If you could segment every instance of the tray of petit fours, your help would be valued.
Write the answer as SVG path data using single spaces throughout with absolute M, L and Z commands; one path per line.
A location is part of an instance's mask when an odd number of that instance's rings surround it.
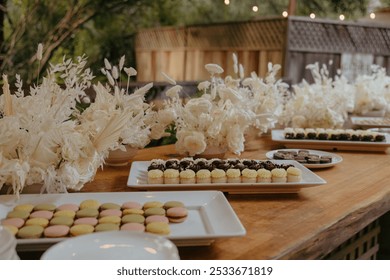
M 390 134 L 367 130 L 343 129 L 304 128 L 285 128 L 281 130 L 272 130 L 271 134 L 272 136 L 272 140 L 281 144 L 286 148 L 300 148 L 318 150 L 336 150 L 365 151 L 386 151 L 390 146 Z
M 155 159 L 151 161 L 136 161 L 132 163 L 128 179 L 127 186 L 135 190 L 153 191 L 192 190 L 216 190 L 231 193 L 295 193 L 299 192 L 301 188 L 318 186 L 326 183 L 326 181 L 301 164 L 294 160 L 270 160 L 236 159 L 238 158 L 226 159 L 183 158 L 181 159 L 169 159 L 167 160 Z
M 17 242 L 17 251 L 40 251 L 45 250 L 54 244 L 66 239 L 95 232 L 110 231 L 134 231 L 162 235 L 172 241 L 178 246 L 202 246 L 209 245 L 215 240 L 221 238 L 245 236 L 246 231 L 239 219 L 222 192 L 214 191 L 177 192 L 137 192 L 85 193 L 53 194 L 21 194 L 19 198 L 14 195 L 0 195 L 0 224 L 13 232 Z
M 306 167 L 310 169 L 319 168 L 325 168 L 334 166 L 342 162 L 343 158 L 339 155 L 332 153 L 323 151 L 302 149 L 279 149 L 277 150 L 273 150 L 266 153 L 266 157 L 270 159 L 285 160 L 295 160 L 297 161 Z

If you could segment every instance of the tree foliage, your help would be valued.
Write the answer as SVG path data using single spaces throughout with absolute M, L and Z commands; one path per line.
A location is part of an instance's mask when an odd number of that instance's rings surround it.
M 134 50 L 134 34 L 141 28 L 161 26 L 175 26 L 233 21 L 245 21 L 266 16 L 280 16 L 283 10 L 287 10 L 288 0 L 257 1 L 253 0 L 230 0 L 230 5 L 225 5 L 223 0 L 73 0 L 55 1 L 49 0 L 0 0 L 0 10 L 3 14 L 0 18 L 3 22 L 2 37 L 0 48 L 0 72 L 9 74 L 10 79 L 17 73 L 21 75 L 24 81 L 28 84 L 36 80 L 38 65 L 35 58 L 37 46 L 40 42 L 45 46 L 40 71 L 44 72 L 49 63 L 56 63 L 62 60 L 63 55 L 74 57 L 85 54 L 89 57 L 88 61 L 93 71 L 97 75 L 105 57 L 115 64 L 123 54 L 127 57 L 126 65 L 135 65 Z M 333 17 L 337 14 L 343 12 L 348 19 L 364 15 L 369 0 L 321 0 L 297 1 L 297 15 L 307 15 L 314 11 L 318 17 Z M 252 12 L 252 5 L 258 5 L 258 12 Z M 388 3 L 390 0 L 381 0 Z

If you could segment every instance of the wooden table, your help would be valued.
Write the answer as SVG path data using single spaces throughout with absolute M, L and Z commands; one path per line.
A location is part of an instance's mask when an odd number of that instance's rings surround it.
M 228 200 L 246 229 L 247 233 L 245 237 L 218 239 L 211 246 L 191 247 L 179 247 L 181 259 L 315 259 L 322 258 L 353 235 L 390 210 L 390 154 L 389 150 L 379 153 L 359 151 L 353 152 L 338 152 L 343 158 L 342 163 L 330 168 L 312 170 L 328 182 L 327 184 L 315 187 L 304 188 L 297 194 L 283 194 L 263 195 L 259 194 L 237 195 L 227 195 Z M 98 172 L 94 181 L 85 185 L 81 192 L 127 192 L 131 190 L 126 186 L 130 167 L 113 167 L 105 166 L 103 171 Z M 258 149 L 244 152 L 239 158 L 265 159 L 265 152 L 281 147 L 271 141 L 270 136 L 264 136 L 248 144 Z M 174 145 L 143 149 L 135 156 L 134 161 L 149 160 L 156 158 L 166 159 L 176 157 Z M 225 157 L 238 157 L 233 154 L 226 154 Z

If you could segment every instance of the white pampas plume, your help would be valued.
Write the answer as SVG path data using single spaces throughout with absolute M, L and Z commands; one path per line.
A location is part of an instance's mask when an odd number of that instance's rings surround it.
M 233 54 L 233 61 L 234 65 L 233 63 L 234 73 L 237 74 L 238 72 L 238 61 L 237 56 L 234 52 Z
M 166 81 L 172 85 L 176 85 L 176 81 L 168 75 L 166 73 L 162 72 L 161 73 L 162 75 Z
M 38 45 L 36 57 L 37 57 L 37 60 L 41 61 L 42 59 L 43 50 L 43 46 L 42 43 L 39 43 Z
M 244 69 L 242 64 L 239 64 L 239 75 L 241 79 L 244 79 L 245 75 L 244 74 Z
M 129 68 L 125 67 L 124 70 L 126 74 L 130 77 L 130 76 L 134 76 L 137 75 L 137 71 L 132 67 Z
M 125 55 L 124 55 L 120 58 L 119 65 L 119 69 L 121 72 L 124 66 L 125 59 Z
M 151 82 L 140 88 L 135 91 L 134 90 L 134 95 L 145 95 L 153 86 L 153 82 Z
M 108 73 L 107 71 L 106 76 L 110 84 L 113 86 L 115 85 L 115 82 L 112 76 L 111 75 L 109 71 Z
M 213 75 L 214 74 L 220 74 L 224 72 L 223 68 L 217 64 L 206 64 L 205 67 L 208 72 Z
M 112 67 L 109 61 L 105 58 L 104 57 L 104 61 L 105 67 L 106 69 L 110 70 Z
M 3 79 L 4 83 L 3 87 L 4 101 L 5 102 L 4 107 L 4 112 L 5 116 L 9 116 L 13 115 L 12 97 L 10 92 L 10 88 L 7 75 L 3 74 Z
M 118 69 L 115 65 L 112 69 L 112 77 L 117 80 L 119 78 L 119 74 Z

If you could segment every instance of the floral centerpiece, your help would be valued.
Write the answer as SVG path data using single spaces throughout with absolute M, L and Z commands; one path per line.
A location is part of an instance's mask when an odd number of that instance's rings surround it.
M 354 113 L 361 115 L 365 115 L 369 113 L 378 112 L 383 116 L 386 112 L 390 112 L 390 77 L 386 75 L 386 69 L 377 65 L 373 65 L 371 68 L 372 72 L 370 75 L 359 75 L 356 79 L 354 84 L 355 86 L 355 96 Z
M 229 151 L 238 154 L 244 151 L 245 134 L 247 130 L 254 127 L 261 128 L 267 127 L 272 124 L 271 114 L 258 110 L 261 106 L 264 100 L 260 98 L 256 100 L 258 96 L 254 94 L 249 85 L 255 86 L 255 78 L 246 81 L 247 85 L 243 85 L 243 70 L 242 66 L 234 68 L 240 72 L 238 79 L 228 75 L 224 79 L 219 76 L 224 72 L 223 68 L 216 64 L 206 64 L 205 68 L 210 73 L 211 77 L 210 81 L 204 81 L 198 84 L 198 89 L 201 95 L 198 97 L 194 97 L 185 102 L 178 96 L 182 86 L 176 85 L 175 81 L 168 77 L 167 78 L 173 85 L 166 93 L 169 99 L 165 101 L 163 109 L 158 113 L 164 116 L 165 124 L 172 122 L 175 124 L 177 141 L 175 144 L 176 150 L 181 154 L 187 154 L 190 156 L 203 155 L 207 152 L 214 154 L 222 153 Z
M 343 126 L 348 117 L 348 113 L 353 111 L 354 105 L 354 88 L 343 75 L 336 75 L 334 79 L 330 78 L 326 65 L 323 65 L 320 70 L 319 63 L 307 65 L 306 68 L 310 70 L 315 82 L 311 84 L 304 80 L 299 84 L 293 85 L 293 93 L 286 103 L 283 114 L 280 119 L 280 122 L 287 126 L 307 128 L 308 127 L 335 128 L 339 128 Z
M 127 95 L 117 86 L 110 81 L 111 86 L 104 86 L 100 83 L 93 86 L 96 92 L 96 99 L 84 110 L 80 110 L 78 105 L 81 99 L 86 97 L 85 90 L 92 85 L 93 75 L 89 69 L 85 69 L 86 57 L 78 57 L 75 62 L 70 59 L 64 59 L 62 63 L 50 67 L 41 84 L 31 87 L 28 93 L 24 93 L 22 80 L 17 75 L 16 92 L 11 94 L 7 76 L 3 76 L 3 94 L 0 98 L 0 189 L 5 185 L 11 186 L 14 193 L 18 194 L 27 186 L 34 184 L 42 184 L 42 191 L 51 192 L 65 192 L 69 189 L 80 190 L 85 184 L 93 179 L 98 168 L 102 165 L 110 150 L 119 148 L 127 142 L 141 148 L 148 141 L 151 127 L 156 121 L 150 107 L 143 102 L 143 96 L 151 85 L 146 86 L 136 91 L 131 95 Z M 128 70 L 131 75 L 133 71 Z

